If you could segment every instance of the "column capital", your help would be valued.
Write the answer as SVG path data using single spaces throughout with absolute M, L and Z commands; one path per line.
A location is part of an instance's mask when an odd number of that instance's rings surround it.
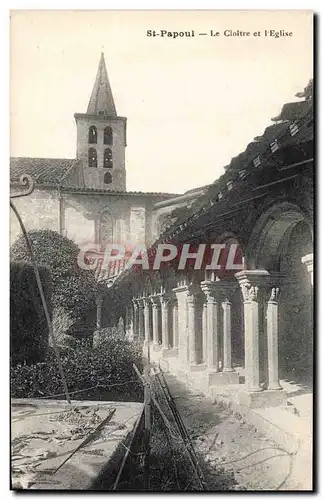
M 98 306 L 102 304 L 104 298 L 104 294 L 103 291 L 99 291 L 96 296 L 96 305 Z
M 150 304 L 151 304 L 150 297 L 146 297 L 142 299 L 144 307 L 147 308 L 149 308 Z
M 268 271 L 264 270 L 243 270 L 235 274 L 236 279 L 237 279 L 242 291 L 243 298 L 245 302 L 257 302 L 259 298 L 259 293 L 260 289 L 263 289 L 268 286 L 270 275 Z
M 168 293 L 165 293 L 160 295 L 160 302 L 162 307 L 164 307 L 171 303 L 173 301 L 173 297 L 172 294 Z
M 144 301 L 143 297 L 139 297 L 141 298 L 136 298 L 135 300 L 138 307 L 139 308 L 143 308 L 144 304 Z
M 155 295 L 151 295 L 149 298 L 153 308 L 159 308 L 160 304 L 160 295 L 156 294 Z
M 278 303 L 278 299 L 280 292 L 280 288 L 277 286 L 271 286 L 269 292 L 269 296 L 268 303 Z
M 201 282 L 201 288 L 206 296 L 208 301 L 214 300 L 223 301 L 230 298 L 234 292 L 238 285 L 237 281 L 234 279 L 222 279 L 224 280 L 209 281 L 205 281 Z
M 138 309 L 138 303 L 136 298 L 133 298 L 132 301 L 133 305 L 135 309 Z
M 187 301 L 189 305 L 193 305 L 197 304 L 200 299 L 201 301 L 201 288 L 197 285 L 188 285 L 187 288 Z

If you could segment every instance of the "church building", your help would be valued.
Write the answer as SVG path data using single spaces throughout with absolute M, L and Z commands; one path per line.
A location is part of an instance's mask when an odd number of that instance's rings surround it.
M 27 230 L 46 229 L 54 230 L 74 240 L 77 244 L 96 243 L 104 245 L 108 243 L 121 243 L 126 245 L 145 244 L 153 243 L 160 231 L 160 212 L 163 216 L 165 211 L 164 204 L 168 205 L 169 200 L 175 197 L 178 203 L 182 197 L 175 194 L 138 192 L 126 191 L 126 166 L 125 155 L 127 143 L 127 119 L 118 115 L 109 81 L 104 56 L 102 52 L 94 85 L 86 113 L 74 113 L 77 130 L 76 159 L 13 157 L 10 162 L 11 191 L 22 190 L 21 174 L 30 175 L 36 186 L 31 196 L 16 199 L 15 203 L 21 215 Z M 12 243 L 16 239 L 20 231 L 17 221 L 12 217 L 10 230 Z M 197 196 L 190 194 L 190 199 Z

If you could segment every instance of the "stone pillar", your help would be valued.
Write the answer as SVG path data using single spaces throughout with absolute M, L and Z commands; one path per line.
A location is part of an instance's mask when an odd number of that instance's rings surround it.
M 177 324 L 178 330 L 178 353 L 181 364 L 186 365 L 188 361 L 188 331 L 187 318 L 188 314 L 187 309 L 187 299 L 186 301 L 188 287 L 187 285 L 183 285 L 173 289 L 176 296 L 178 308 L 178 320 Z
M 268 354 L 268 390 L 281 390 L 282 388 L 279 382 L 278 359 L 278 301 L 279 291 L 280 291 L 278 287 L 272 287 L 269 300 L 267 304 L 267 313 L 266 317 L 267 323 L 267 332 Z
M 102 321 L 102 311 L 103 297 L 103 293 L 99 292 L 96 298 L 97 311 L 96 318 L 96 326 L 97 330 L 99 330 L 101 329 Z
M 152 307 L 152 318 L 153 338 L 153 342 L 154 348 L 158 348 L 156 347 L 159 346 L 159 321 L 158 321 L 160 302 L 160 297 L 158 296 L 151 296 L 150 299 L 151 299 Z
M 206 333 L 206 347 L 207 345 L 206 357 L 207 369 L 213 372 L 217 372 L 219 368 L 219 354 L 218 347 L 219 343 L 218 336 L 219 335 L 218 328 L 218 305 L 216 299 L 216 289 L 215 291 L 216 282 L 205 282 L 205 281 L 201 283 L 201 287 L 206 297 L 206 316 L 205 320 L 207 328 Z
M 203 304 L 202 326 L 202 358 L 204 363 L 207 363 L 207 354 L 208 350 L 207 345 L 207 334 L 208 330 L 207 321 L 207 303 L 206 300 Z
M 179 340 L 178 337 L 178 303 L 176 299 L 173 302 L 173 347 L 174 349 L 178 349 Z
M 257 392 L 262 390 L 260 386 L 259 361 L 259 291 L 261 287 L 264 287 L 269 277 L 269 273 L 264 270 L 243 270 L 235 274 L 241 288 L 243 297 L 244 315 L 245 358 L 245 378 L 246 388 L 248 392 Z
M 144 338 L 144 314 L 143 299 L 141 298 L 139 299 L 137 299 L 138 309 L 138 336 L 139 340 L 143 340 Z
M 302 258 L 302 263 L 306 265 L 307 271 L 309 272 L 311 280 L 311 282 L 312 286 L 314 282 L 313 267 L 313 253 L 309 254 L 308 254 L 303 257 Z
M 201 361 L 201 354 L 199 350 L 199 336 L 203 334 L 197 327 L 197 316 L 198 312 L 197 309 L 199 305 L 200 300 L 200 288 L 193 286 L 189 286 L 187 295 L 188 313 L 188 328 L 189 350 L 189 361 L 190 365 L 198 365 Z
M 165 349 L 169 349 L 169 309 L 170 299 L 167 295 L 163 295 L 162 297 L 161 295 L 161 303 L 162 325 L 162 348 Z
M 125 319 L 126 335 L 129 339 L 133 340 L 134 336 L 133 323 L 133 310 L 131 302 L 126 305 L 126 315 Z
M 134 338 L 138 339 L 138 331 L 139 317 L 138 312 L 139 312 L 138 308 L 138 304 L 136 299 L 134 299 L 132 300 L 133 306 L 133 328 Z
M 230 372 L 234 371 L 232 367 L 232 358 L 231 353 L 232 355 L 231 334 L 231 302 L 227 298 L 222 302 L 223 316 L 223 372 Z
M 150 301 L 148 298 L 144 298 L 146 299 L 143 299 L 144 307 L 144 340 L 146 344 L 148 344 L 150 339 Z

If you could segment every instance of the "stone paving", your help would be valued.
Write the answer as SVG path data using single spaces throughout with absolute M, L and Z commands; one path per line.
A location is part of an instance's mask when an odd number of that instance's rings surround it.
M 216 469 L 223 468 L 223 474 L 233 473 L 236 483 L 235 489 L 258 490 L 311 490 L 311 476 L 310 469 L 304 467 L 310 450 L 299 450 L 295 453 L 291 452 L 284 446 L 280 446 L 247 422 L 237 411 L 230 410 L 221 404 L 214 404 L 212 399 L 186 386 L 172 375 L 166 374 L 167 381 L 178 408 L 197 449 L 208 463 Z

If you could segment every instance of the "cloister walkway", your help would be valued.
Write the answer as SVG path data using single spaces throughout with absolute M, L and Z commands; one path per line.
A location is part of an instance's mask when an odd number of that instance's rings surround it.
M 280 446 L 247 422 L 239 413 L 230 410 L 220 403 L 215 405 L 212 399 L 190 388 L 174 376 L 168 373 L 166 377 L 171 392 L 194 443 L 195 447 L 214 468 L 216 475 L 222 467 L 224 475 L 233 474 L 233 478 L 236 483 L 231 489 L 264 490 L 290 490 L 301 489 L 306 490 L 311 488 L 310 478 L 303 468 L 304 457 L 298 454 L 291 454 L 284 446 Z

